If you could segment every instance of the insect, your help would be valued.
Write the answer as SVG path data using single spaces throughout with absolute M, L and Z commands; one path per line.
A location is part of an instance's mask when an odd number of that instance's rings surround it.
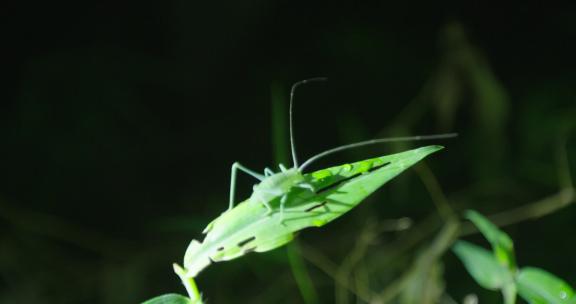
M 214 262 L 231 260 L 251 252 L 265 252 L 281 246 L 293 239 L 295 233 L 307 227 L 320 227 L 347 212 L 388 181 L 428 155 L 444 148 L 440 146 L 428 146 L 395 154 L 365 160 L 333 167 L 305 174 L 304 169 L 317 160 L 337 152 L 361 146 L 387 142 L 447 138 L 456 136 L 451 134 L 377 139 L 359 142 L 338 147 L 322 152 L 299 164 L 294 143 L 293 120 L 293 103 L 295 90 L 300 86 L 307 83 L 327 80 L 323 78 L 313 78 L 294 83 L 290 93 L 290 105 L 289 109 L 292 167 L 287 168 L 280 163 L 278 173 L 266 168 L 262 174 L 251 170 L 237 162 L 232 165 L 229 204 L 228 209 L 206 226 L 203 232 L 206 236 L 202 242 L 193 239 L 185 252 L 183 268 L 176 265 L 177 273 L 184 281 L 197 276 L 201 271 Z M 252 196 L 235 206 L 236 177 L 239 171 L 243 172 L 259 181 L 254 185 Z

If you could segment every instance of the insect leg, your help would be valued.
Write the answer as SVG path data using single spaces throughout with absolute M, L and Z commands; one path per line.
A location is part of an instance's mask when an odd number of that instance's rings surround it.
M 266 167 L 264 170 L 265 177 L 266 176 L 270 176 L 274 174 L 274 172 L 270 169 Z
M 231 170 L 231 180 L 230 189 L 229 204 L 229 208 L 227 209 L 231 209 L 233 208 L 235 192 L 236 182 L 236 176 L 237 170 L 239 170 L 259 180 L 260 181 L 262 181 L 265 177 L 243 166 L 240 163 L 236 162 L 232 165 Z
M 284 214 L 284 210 L 285 204 L 287 201 L 288 195 L 286 194 L 282 196 L 280 200 L 280 222 L 282 222 Z
M 264 200 L 262 200 L 262 202 L 267 209 L 267 211 L 265 215 L 267 216 L 271 214 L 272 213 L 272 209 L 269 203 L 270 202 L 268 202 Z
M 265 198 L 263 195 L 263 192 L 262 192 L 256 188 L 256 186 L 253 187 L 253 192 L 256 196 L 259 201 L 266 207 L 267 211 L 265 215 L 266 216 L 267 216 L 272 213 L 272 209 L 269 203 Z
M 310 191 L 315 193 L 315 190 L 312 184 L 307 183 L 303 182 L 305 183 L 301 183 L 295 186 L 297 186 L 297 187 L 310 190 Z

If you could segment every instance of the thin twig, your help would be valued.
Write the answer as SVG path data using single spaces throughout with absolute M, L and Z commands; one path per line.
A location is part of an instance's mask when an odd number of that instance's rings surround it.
M 444 220 L 455 218 L 455 213 L 448 201 L 445 194 L 440 185 L 437 179 L 424 160 L 416 166 L 415 165 L 415 170 L 426 188 L 432 199 L 435 205 L 438 212 Z
M 455 220 L 450 220 L 445 224 L 443 228 L 429 246 L 417 256 L 416 260 L 410 269 L 406 271 L 396 280 L 372 299 L 369 303 L 376 304 L 381 304 L 388 303 L 402 292 L 415 275 L 418 275 L 420 269 L 429 269 L 444 253 L 451 245 L 458 235 L 459 227 L 459 223 Z
M 499 213 L 487 217 L 499 227 L 502 227 L 514 224 L 528 220 L 538 219 L 539 218 L 553 213 L 574 203 L 574 188 L 567 188 L 555 194 L 533 203 Z M 477 233 L 479 232 L 472 223 L 465 223 L 462 228 L 460 236 L 464 236 Z
M 372 221 L 368 220 L 364 226 L 358 237 L 354 247 L 345 258 L 338 269 L 337 272 L 341 282 L 345 282 L 346 286 L 350 281 L 350 277 L 356 265 L 365 255 L 369 245 L 373 241 L 376 236 L 377 225 Z M 344 304 L 348 302 L 348 294 L 344 288 L 336 288 L 336 303 Z M 362 282 L 363 285 L 368 285 L 364 282 Z
M 336 264 L 319 252 L 311 247 L 305 245 L 301 243 L 302 252 L 302 256 L 310 263 L 315 266 L 326 274 L 352 293 L 357 296 L 365 302 L 369 302 L 371 295 L 357 289 L 346 282 L 342 281 L 340 277 L 337 275 L 337 271 L 338 267 Z
M 0 198 L 0 218 L 5 220 L 16 228 L 24 231 L 28 231 L 38 235 L 55 239 L 77 246 L 84 249 L 104 255 L 125 256 L 132 255 L 127 249 L 131 247 L 128 241 L 112 239 L 98 233 L 70 223 L 61 218 L 48 214 L 36 212 L 18 207 L 5 201 Z

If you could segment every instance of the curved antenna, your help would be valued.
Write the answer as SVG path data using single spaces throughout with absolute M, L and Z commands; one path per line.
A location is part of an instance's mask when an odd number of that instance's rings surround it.
M 333 148 L 320 153 L 310 158 L 301 165 L 298 169 L 301 171 L 313 162 L 321 158 L 334 153 L 362 146 L 384 143 L 393 142 L 424 140 L 443 139 L 456 137 L 459 135 L 456 133 L 448 133 L 444 134 L 424 135 L 419 136 L 399 137 L 385 138 L 368 140 L 345 145 Z
M 294 95 L 296 88 L 301 85 L 306 84 L 310 82 L 323 81 L 327 81 L 327 77 L 316 77 L 299 81 L 293 84 L 291 88 L 290 95 L 289 118 L 290 139 L 291 147 L 291 151 L 293 162 L 293 168 L 298 168 L 298 163 L 295 149 L 295 145 L 293 131 L 293 103 Z

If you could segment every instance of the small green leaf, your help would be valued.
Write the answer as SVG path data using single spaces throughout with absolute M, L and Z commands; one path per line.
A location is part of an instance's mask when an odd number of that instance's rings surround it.
M 146 301 L 141 304 L 194 304 L 190 299 L 184 296 L 177 294 L 165 294 Z
M 454 253 L 460 258 L 467 270 L 477 283 L 483 287 L 490 290 L 498 290 L 513 282 L 513 279 L 510 271 L 499 263 L 490 251 L 470 243 L 463 241 L 458 241 L 453 247 Z
M 518 289 L 520 296 L 530 303 L 533 304 L 557 304 L 576 303 L 576 297 L 573 288 L 564 281 L 548 272 L 538 268 L 526 267 L 521 270 L 517 278 Z
M 497 260 L 503 265 L 512 270 L 516 270 L 513 242 L 509 236 L 477 211 L 470 210 L 466 212 L 465 217 L 474 223 L 474 224 L 491 244 Z

